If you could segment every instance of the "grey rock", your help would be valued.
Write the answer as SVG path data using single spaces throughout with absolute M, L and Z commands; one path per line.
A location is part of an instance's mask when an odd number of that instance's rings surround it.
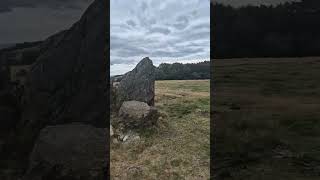
M 133 131 L 129 131 L 124 135 L 123 139 L 119 139 L 123 142 L 128 143 L 136 142 L 140 140 L 140 138 L 139 134 Z
M 114 136 L 114 131 L 112 125 L 110 125 L 110 137 Z
M 117 110 L 120 107 L 124 101 L 130 101 L 134 100 L 144 102 L 146 103 L 150 106 L 154 106 L 155 87 L 155 68 L 153 65 L 152 61 L 147 57 L 146 58 L 142 59 L 135 68 L 131 71 L 125 74 L 119 84 L 116 91 L 116 101 L 115 105 Z
M 135 132 L 131 131 L 129 131 L 126 135 L 122 141 L 126 143 L 127 144 L 135 143 L 140 142 L 140 135 Z
M 156 108 L 148 105 L 147 103 L 136 101 L 124 101 L 119 111 L 119 118 L 117 123 L 125 129 L 136 129 L 136 128 L 140 129 L 145 127 L 149 127 L 153 125 L 157 122 L 159 114 Z
M 36 142 L 30 157 L 30 164 L 29 169 L 24 179 L 46 179 L 45 176 L 54 176 L 55 178 L 70 177 L 77 179 L 77 177 L 86 177 L 87 180 L 94 179 L 105 178 L 106 176 L 105 172 L 107 168 L 107 156 L 106 156 L 108 147 L 107 138 L 107 131 L 103 128 L 96 128 L 90 125 L 86 125 L 78 123 L 72 123 L 72 124 L 52 126 L 49 126 L 41 130 L 40 134 Z
M 112 138 L 112 141 L 110 141 L 114 144 L 118 144 L 119 142 L 117 138 Z
M 40 122 L 45 125 L 50 124 L 57 124 L 75 122 L 82 122 L 93 125 L 97 127 L 107 127 L 106 118 L 106 112 L 108 93 L 106 77 L 107 77 L 107 63 L 104 52 L 106 48 L 108 33 L 106 13 L 107 1 L 95 0 L 86 11 L 79 21 L 74 24 L 70 29 L 61 32 L 47 39 L 41 46 L 41 54 L 37 59 L 31 70 L 28 81 L 28 85 L 26 88 L 26 98 L 27 104 L 23 114 L 24 121 L 36 124 Z

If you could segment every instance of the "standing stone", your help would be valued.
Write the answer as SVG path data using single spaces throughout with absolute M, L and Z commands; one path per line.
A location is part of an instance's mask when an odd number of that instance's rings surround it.
M 152 61 L 147 57 L 143 59 L 142 59 L 134 69 L 124 75 L 117 88 L 116 97 L 116 107 L 118 108 L 121 106 L 124 101 L 130 101 L 134 100 L 144 102 L 148 104 L 150 106 L 154 106 L 155 86 L 155 68 L 153 65 Z
M 77 22 L 69 29 L 52 36 L 43 42 L 41 46 L 41 53 L 31 70 L 26 94 L 27 105 L 24 110 L 23 115 L 24 122 L 30 124 L 40 124 L 44 125 L 51 124 L 57 124 L 75 122 L 81 122 L 99 127 L 107 127 L 106 119 L 107 115 L 106 111 L 108 94 L 106 78 L 107 76 L 107 63 L 104 52 L 106 48 L 108 33 L 106 13 L 107 1 L 99 0 L 95 0 L 88 8 L 79 21 Z

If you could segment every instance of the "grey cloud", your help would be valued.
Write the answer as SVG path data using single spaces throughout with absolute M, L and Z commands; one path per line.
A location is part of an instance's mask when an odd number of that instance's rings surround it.
M 191 41 L 201 39 L 208 39 L 210 37 L 210 33 L 209 31 L 205 31 L 203 32 L 194 32 L 190 34 L 184 34 L 182 35 L 182 39 L 189 41 Z
M 62 30 L 68 29 L 76 22 L 80 19 L 80 17 L 88 6 L 90 4 L 84 4 L 81 9 L 54 9 L 45 7 L 27 8 L 17 8 L 10 11 L 10 10 L 6 13 L 0 13 L 0 22 L 1 26 L 0 31 L 0 39 L 1 43 L 17 43 L 43 40 L 52 35 Z M 1 4 L 3 0 L 0 0 Z
M 110 48 L 111 50 L 111 55 L 118 56 L 126 57 L 135 56 L 141 54 L 146 54 L 147 52 L 142 48 L 134 44 L 127 41 L 126 39 L 115 36 L 111 36 Z
M 139 39 L 139 43 L 134 39 L 130 40 L 118 37 L 111 36 L 111 51 L 112 55 L 119 56 L 126 58 L 137 56 L 145 55 L 147 54 L 153 57 L 172 57 L 176 58 L 189 56 L 194 54 L 208 51 L 210 42 L 209 38 L 209 34 L 208 30 L 203 32 L 194 32 L 180 33 L 180 35 L 173 39 L 166 41 L 162 41 L 156 38 L 152 40 L 144 38 Z M 122 64 L 126 62 L 126 60 L 122 60 L 122 62 L 119 58 L 117 64 Z M 171 51 L 167 50 L 170 46 L 173 50 Z M 186 43 L 180 46 L 178 43 Z
M 122 46 L 121 53 L 120 52 L 121 56 L 125 57 L 129 57 L 136 56 L 142 54 L 147 54 L 148 52 L 142 48 L 134 46 L 124 46 L 123 48 Z
M 130 30 L 132 29 L 132 26 L 131 26 L 126 22 L 127 23 L 119 24 L 114 24 L 111 26 L 116 27 L 121 29 Z
M 181 30 L 185 29 L 189 24 L 189 20 L 187 16 L 179 16 L 178 18 L 177 16 L 176 23 L 173 24 L 173 25 L 176 29 Z
M 146 11 L 146 10 L 148 7 L 147 3 L 144 1 L 142 1 L 141 8 L 141 9 L 143 12 Z
M 151 26 L 152 25 L 156 24 L 156 19 L 152 18 L 148 20 L 148 22 Z
M 136 25 L 136 23 L 132 20 L 127 20 L 127 22 L 126 23 L 130 26 L 135 27 Z
M 138 14 L 137 17 L 139 21 L 140 26 L 143 27 L 149 28 L 151 26 L 155 24 L 156 24 L 157 20 L 156 22 L 156 19 L 152 18 L 150 18 L 142 14 Z
M 0 3 L 0 13 L 3 12 L 8 12 L 15 8 L 27 8 L 44 7 L 56 9 L 62 8 L 81 9 L 83 6 L 83 4 L 87 4 L 93 1 L 94 0 L 1 0 Z
M 198 12 L 194 10 L 194 11 L 191 12 L 191 14 L 194 18 L 195 17 L 198 15 Z
M 109 64 L 111 65 L 122 64 L 126 63 L 124 64 L 133 64 L 136 62 L 132 59 L 118 58 L 113 58 L 113 61 Z
M 119 48 L 121 48 L 121 47 L 124 43 L 122 39 L 116 36 L 111 35 L 110 38 L 111 39 L 110 42 L 110 49 L 113 50 L 113 49 L 115 50 Z
M 111 50 L 117 50 L 122 49 L 123 46 L 138 46 L 149 45 L 150 43 L 155 44 L 161 43 L 156 39 L 152 39 L 148 37 L 134 38 L 129 39 L 121 37 L 117 35 L 111 35 L 110 38 L 110 46 Z
M 132 46 L 135 47 L 134 40 L 130 39 L 123 38 L 115 35 L 111 35 L 110 48 L 112 50 L 118 50 L 125 49 Z M 141 42 L 143 42 L 142 39 Z
M 203 29 L 210 30 L 210 24 L 206 23 L 201 23 L 203 24 L 199 24 L 190 26 L 190 28 L 194 31 L 198 31 L 196 30 Z
M 171 31 L 167 28 L 161 27 L 153 27 L 149 29 L 149 33 L 160 33 L 166 35 L 170 34 Z
M 174 51 L 158 50 L 151 52 L 152 57 L 153 56 L 160 57 L 172 57 L 174 58 L 185 57 L 189 55 L 191 55 L 195 53 L 202 52 L 203 50 L 202 48 L 198 48 L 184 47 L 179 48 L 181 49 L 177 49 Z

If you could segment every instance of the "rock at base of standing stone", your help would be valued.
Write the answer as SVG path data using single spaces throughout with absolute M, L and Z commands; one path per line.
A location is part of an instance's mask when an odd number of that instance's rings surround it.
M 146 127 L 150 127 L 156 124 L 159 116 L 158 110 L 154 107 L 150 106 L 146 103 L 137 101 L 125 101 L 122 105 L 119 111 L 119 118 L 116 123 L 119 124 L 125 128 L 123 129 L 141 129 Z

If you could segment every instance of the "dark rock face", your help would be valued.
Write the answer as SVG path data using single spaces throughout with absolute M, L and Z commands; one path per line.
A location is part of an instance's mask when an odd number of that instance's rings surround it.
M 107 97 L 106 86 L 107 68 L 104 56 L 104 51 L 107 40 L 107 22 L 106 13 L 107 1 L 96 0 L 87 10 L 80 20 L 69 29 L 47 39 L 42 45 L 42 53 L 37 60 L 30 74 L 29 84 L 26 88 L 27 92 L 27 109 L 25 109 L 23 116 L 25 122 L 29 122 L 36 123 L 40 121 L 45 124 L 57 124 L 73 122 L 82 122 L 100 127 L 107 127 L 106 118 Z
M 24 47 L 19 48 L 19 46 L 7 49 L 1 50 L 0 51 L 0 64 L 11 65 L 28 65 L 33 63 L 40 54 L 41 49 L 41 45 L 40 42 L 36 42 L 38 43 L 31 43 L 29 44 Z
M 60 179 L 70 177 L 74 179 L 94 179 L 106 179 L 106 173 L 104 173 L 107 169 L 106 149 L 107 143 L 107 131 L 103 128 L 96 128 L 90 125 L 86 125 L 78 123 L 64 125 L 48 126 L 41 130 L 34 147 L 30 160 L 30 164 L 28 172 L 25 178 L 26 180 L 45 179 L 50 174 L 50 179 Z
M 149 106 L 153 106 L 154 105 L 155 87 L 155 68 L 153 65 L 152 61 L 147 57 L 143 59 L 142 59 L 134 69 L 124 75 L 117 88 L 116 95 L 116 101 L 115 106 L 116 104 L 117 109 L 121 106 L 124 101 L 130 101 L 132 100 L 144 102 L 148 104 Z
M 156 108 L 152 107 L 147 104 L 143 102 L 135 101 L 125 101 L 122 105 L 119 111 L 119 117 L 120 117 L 117 123 L 119 123 L 123 128 L 128 129 L 139 129 L 147 127 L 150 127 L 156 123 L 158 119 L 158 112 Z

